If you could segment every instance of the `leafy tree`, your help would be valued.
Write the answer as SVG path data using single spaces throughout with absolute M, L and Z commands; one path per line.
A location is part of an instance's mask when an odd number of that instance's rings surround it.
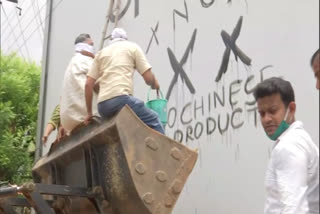
M 27 62 L 15 54 L 7 55 L 1 55 L 0 58 L 0 181 L 6 181 L 12 183 L 19 184 L 31 179 L 31 168 L 33 160 L 36 136 L 36 124 L 38 107 L 40 80 L 40 67 L 33 63 Z

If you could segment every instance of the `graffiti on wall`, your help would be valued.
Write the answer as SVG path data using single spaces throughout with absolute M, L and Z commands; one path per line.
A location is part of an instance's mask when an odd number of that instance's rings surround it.
M 159 28 L 159 21 L 154 29 L 151 27 L 152 35 L 146 51 L 146 54 L 148 54 L 153 41 L 154 40 L 155 40 L 157 45 L 159 45 L 158 37 L 157 36 L 157 32 Z
M 238 58 L 246 65 L 250 66 L 252 60 L 236 45 L 236 41 L 240 35 L 243 19 L 243 17 L 241 16 L 236 26 L 231 35 L 231 36 L 224 30 L 222 30 L 221 35 L 226 48 L 225 52 L 224 52 L 222 61 L 218 74 L 216 78 L 216 82 L 219 82 L 221 79 L 223 74 L 227 72 L 230 58 L 231 51 L 232 51 L 235 57 L 236 61 L 238 61 Z
M 172 9 L 172 22 L 174 38 L 174 47 L 167 47 L 168 58 L 167 59 L 171 65 L 172 77 L 166 94 L 166 98 L 169 102 L 172 101 L 172 93 L 178 86 L 180 78 L 185 88 L 186 92 L 195 97 L 192 101 L 188 101 L 179 106 L 174 106 L 168 109 L 168 129 L 174 130 L 172 136 L 175 140 L 188 143 L 198 140 L 203 137 L 218 134 L 222 136 L 230 130 L 237 130 L 242 128 L 245 124 L 244 115 L 251 115 L 250 120 L 252 120 L 255 127 L 257 127 L 258 121 L 258 114 L 255 100 L 253 98 L 254 85 L 258 82 L 263 81 L 265 72 L 273 68 L 273 66 L 269 65 L 261 68 L 245 78 L 237 78 L 229 83 L 221 83 L 222 78 L 233 66 L 230 65 L 241 63 L 250 70 L 253 61 L 244 50 L 248 48 L 237 44 L 239 38 L 245 21 L 244 17 L 240 16 L 232 32 L 221 29 L 220 38 L 219 43 L 223 43 L 225 50 L 221 54 L 221 63 L 216 64 L 215 71 L 207 75 L 212 75 L 208 80 L 212 79 L 212 85 L 219 85 L 218 89 L 209 91 L 205 95 L 197 93 L 196 82 L 191 78 L 185 68 L 193 53 L 197 44 L 199 29 L 195 28 L 188 42 L 185 47 L 178 47 L 185 52 L 180 57 L 175 51 L 176 39 L 177 18 L 184 19 L 188 25 L 191 18 L 187 0 L 181 0 L 182 10 Z M 161 22 L 157 21 L 155 25 L 150 27 L 150 39 L 147 44 L 146 53 L 148 54 L 153 47 L 159 46 L 160 43 L 158 34 L 161 30 Z M 127 0 L 125 5 L 119 16 L 119 20 L 128 12 L 133 1 Z M 216 1 L 214 0 L 199 0 L 202 7 L 206 9 L 212 7 Z M 140 4 L 139 0 L 134 0 L 134 18 L 138 17 L 140 13 Z M 246 95 L 246 99 L 238 99 L 240 92 Z M 225 4 L 231 4 L 232 0 L 227 0 Z M 181 124 L 181 127 L 176 124 Z M 112 20 L 114 21 L 114 15 Z
M 178 79 L 179 75 L 184 83 L 185 82 L 191 94 L 195 94 L 197 92 L 196 91 L 191 81 L 183 68 L 187 61 L 189 57 L 189 54 L 193 52 L 195 44 L 197 33 L 197 29 L 195 29 L 191 39 L 185 51 L 183 56 L 179 62 L 173 52 L 170 48 L 168 48 L 168 52 L 169 58 L 172 68 L 174 72 L 174 76 L 170 84 L 166 97 L 167 100 L 170 100 L 170 97 L 174 86 L 177 84 Z
M 239 79 L 235 80 L 228 85 L 223 85 L 221 91 L 214 91 L 210 92 L 206 95 L 198 95 L 197 98 L 181 107 L 171 107 L 168 111 L 168 126 L 170 129 L 174 129 L 178 123 L 182 124 L 182 128 L 186 128 L 184 132 L 183 129 L 176 129 L 173 136 L 175 140 L 188 143 L 199 139 L 205 136 L 211 136 L 217 133 L 223 136 L 229 129 L 237 130 L 243 127 L 246 121 L 238 118 L 244 118 L 244 114 L 249 114 L 253 116 L 248 119 L 252 120 L 256 128 L 257 127 L 258 121 L 258 115 L 256 103 L 252 96 L 254 89 L 251 83 L 256 83 L 259 77 L 258 81 L 263 81 L 264 77 L 264 73 L 273 68 L 271 65 L 260 69 L 259 76 L 251 75 L 245 79 Z M 245 92 L 248 98 L 248 100 L 239 99 L 238 96 L 241 92 Z M 218 109 L 231 109 L 227 111 L 222 111 Z

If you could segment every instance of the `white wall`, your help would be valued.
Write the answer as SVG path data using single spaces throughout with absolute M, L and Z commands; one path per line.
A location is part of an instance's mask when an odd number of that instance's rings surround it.
M 310 66 L 311 55 L 319 46 L 319 0 L 304 1 L 250 0 L 233 0 L 228 5 L 226 0 L 186 0 L 189 21 L 175 14 L 176 29 L 173 31 L 174 9 L 186 14 L 183 0 L 135 0 L 121 2 L 123 7 L 129 4 L 129 10 L 120 21 L 120 26 L 127 30 L 130 40 L 137 42 L 146 52 L 152 33 L 151 28 L 155 29 L 159 21 L 157 35 L 159 46 L 154 40 L 147 55 L 160 82 L 162 90 L 166 95 L 174 73 L 168 55 L 168 47 L 172 50 L 178 62 L 182 59 L 193 34 L 197 28 L 193 52 L 189 56 L 183 68 L 190 79 L 196 91 L 195 94 L 191 94 L 186 84 L 179 77 L 169 100 L 169 122 L 173 127 L 167 127 L 167 134 L 172 138 L 178 129 L 183 133 L 183 143 L 190 147 L 199 149 L 199 160 L 175 208 L 175 214 L 253 214 L 262 213 L 264 200 L 264 175 L 272 144 L 265 135 L 259 121 L 255 121 L 255 115 L 245 103 L 253 100 L 252 94 L 245 94 L 246 80 L 253 74 L 253 78 L 248 85 L 248 89 L 252 89 L 261 79 L 261 69 L 268 66 L 263 73 L 265 78 L 273 76 L 281 76 L 292 82 L 296 95 L 298 109 L 297 118 L 304 122 L 306 129 L 318 145 L 319 143 L 319 93 L 315 88 L 315 81 Z M 63 2 L 54 10 L 50 42 L 48 80 L 46 99 L 45 120 L 49 119 L 51 112 L 59 101 L 64 71 L 73 53 L 73 43 L 76 36 L 83 32 L 91 33 L 98 47 L 109 1 L 68 0 Z M 242 28 L 236 43 L 242 51 L 252 59 L 252 66 L 247 66 L 239 59 L 237 63 L 231 51 L 229 67 L 218 84 L 215 80 L 226 48 L 220 34 L 223 29 L 231 35 L 241 15 L 243 18 Z M 137 74 L 135 80 L 135 96 L 145 100 L 148 88 Z M 231 117 L 233 110 L 241 108 L 242 113 L 236 113 L 232 121 L 235 125 L 244 123 L 238 130 L 230 125 L 225 133 L 219 134 L 219 116 L 222 130 L 227 122 L 227 114 Z M 214 91 L 220 95 L 225 87 L 225 105 L 214 106 L 213 97 Z M 232 86 L 232 91 L 241 90 L 230 98 L 237 103 L 232 110 L 229 99 L 230 84 L 237 79 L 243 80 L 241 84 Z M 213 119 L 217 124 L 215 131 L 208 136 L 206 123 L 208 117 L 212 118 L 208 129 L 212 129 Z M 195 103 L 199 108 L 203 96 L 204 109 L 198 109 L 194 115 Z M 135 2 L 139 2 L 139 15 L 135 18 Z M 192 129 L 194 140 L 185 139 Z M 200 2 L 213 3 L 210 7 L 204 8 Z M 190 123 L 184 125 L 180 117 L 184 107 L 183 120 Z M 211 96 L 210 110 L 208 96 Z M 54 0 L 55 6 L 60 0 Z M 176 109 L 177 117 L 173 117 Z

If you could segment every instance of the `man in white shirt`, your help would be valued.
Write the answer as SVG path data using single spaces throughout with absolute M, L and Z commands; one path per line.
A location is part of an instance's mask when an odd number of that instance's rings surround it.
M 63 87 L 60 105 L 61 107 L 60 111 L 61 123 L 64 129 L 69 133 L 84 121 L 87 115 L 85 99 L 85 85 L 87 77 L 87 74 L 91 68 L 93 62 L 94 54 L 93 41 L 89 34 L 80 34 L 75 41 L 75 53 L 70 62 L 65 72 Z M 93 113 L 94 115 L 98 115 L 97 114 L 96 104 L 94 104 Z M 94 98 L 94 103 L 96 103 Z
M 257 101 L 262 125 L 268 137 L 275 142 L 268 168 L 266 175 L 266 189 L 267 195 L 264 213 L 267 214 L 319 214 L 319 150 L 312 140 L 308 133 L 304 130 L 302 122 L 295 120 L 295 116 L 296 108 L 294 92 L 291 83 L 280 78 L 271 78 L 259 84 L 255 89 L 254 96 Z

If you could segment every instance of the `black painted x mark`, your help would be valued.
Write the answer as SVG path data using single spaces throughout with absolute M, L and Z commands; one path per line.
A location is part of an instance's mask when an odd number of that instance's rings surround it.
M 171 65 L 175 74 L 172 80 L 167 93 L 166 98 L 168 101 L 170 97 L 174 86 L 177 82 L 178 80 L 179 75 L 184 83 L 185 80 L 187 86 L 189 90 L 192 94 L 195 94 L 195 89 L 192 83 L 187 75 L 184 70 L 183 67 L 187 61 L 189 56 L 189 53 L 193 51 L 197 33 L 197 29 L 195 29 L 191 39 L 187 48 L 180 62 L 179 63 L 177 59 L 173 52 L 169 47 L 168 49 L 168 53 Z
M 239 19 L 237 24 L 231 36 L 226 32 L 227 31 L 222 30 L 221 35 L 224 43 L 226 47 L 226 49 L 224 53 L 222 63 L 215 81 L 218 82 L 221 80 L 223 74 L 227 71 L 229 63 L 230 56 L 231 50 L 235 56 L 237 62 L 239 57 L 244 64 L 245 64 L 249 66 L 251 65 L 251 60 L 236 44 L 236 40 L 238 39 L 241 30 L 243 19 L 242 15 Z
M 159 44 L 159 42 L 156 34 L 158 30 L 159 26 L 159 22 L 158 22 L 155 28 L 156 29 L 151 28 L 152 34 L 152 36 L 149 43 L 147 50 L 146 49 L 146 53 L 147 55 L 149 51 L 152 43 L 152 42 L 154 38 L 158 46 Z

